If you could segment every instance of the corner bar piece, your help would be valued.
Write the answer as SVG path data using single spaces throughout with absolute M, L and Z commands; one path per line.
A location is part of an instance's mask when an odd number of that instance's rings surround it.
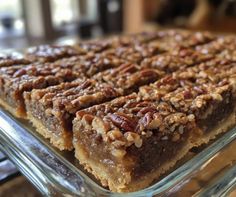
M 192 146 L 190 140 L 195 132 L 194 116 L 190 115 L 188 116 L 177 111 L 165 102 L 156 102 L 144 100 L 136 94 L 118 98 L 110 102 L 103 104 L 94 106 L 77 112 L 76 117 L 73 122 L 73 142 L 75 149 L 75 156 L 85 168 L 101 181 L 102 185 L 107 186 L 114 192 L 121 192 L 134 191 L 148 186 L 152 181 L 160 176 L 164 172 L 174 165 L 177 161 L 185 155 Z M 149 124 L 146 124 L 148 120 Z
M 50 86 L 58 84 L 65 81 L 71 81 L 77 78 L 85 78 L 83 74 L 79 73 L 73 73 L 70 67 L 61 68 L 61 66 L 53 64 L 31 64 L 33 65 L 21 66 L 16 66 L 1 68 L 0 71 L 0 104 L 3 106 L 14 115 L 21 118 L 26 118 L 25 107 L 23 96 L 24 91 L 30 91 L 33 89 L 41 89 Z

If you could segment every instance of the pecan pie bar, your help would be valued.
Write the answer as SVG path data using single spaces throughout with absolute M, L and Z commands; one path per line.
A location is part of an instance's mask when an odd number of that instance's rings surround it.
M 221 63 L 213 67 L 209 65 L 202 65 L 191 68 L 185 71 L 175 73 L 165 77 L 152 85 L 141 87 L 138 95 L 134 94 L 126 97 L 122 97 L 107 103 L 88 108 L 77 112 L 76 117 L 73 122 L 73 131 L 74 135 L 73 142 L 75 149 L 75 155 L 88 171 L 95 175 L 101 181 L 104 186 L 108 186 L 111 190 L 120 192 L 137 190 L 147 186 L 173 165 L 188 152 L 190 148 L 206 143 L 220 133 L 225 132 L 236 123 L 235 111 L 236 85 L 234 64 Z M 225 73 L 225 69 L 230 71 Z
M 83 49 L 84 50 L 88 53 L 88 52 L 99 53 L 108 49 L 112 47 L 112 45 L 109 41 L 105 40 L 92 40 L 94 41 L 90 41 L 79 43 L 78 43 L 74 46 L 76 46 Z
M 217 57 L 221 57 L 222 59 L 226 59 L 236 61 L 236 38 L 233 36 L 228 36 L 226 37 L 220 37 L 213 41 L 207 44 L 199 46 L 196 47 L 196 50 L 204 54 L 208 54 L 217 55 Z
M 203 64 L 197 67 L 193 67 L 184 72 L 176 74 L 166 77 L 159 81 L 149 86 L 140 87 L 139 95 L 146 99 L 156 101 L 158 99 L 169 104 L 178 111 L 187 114 L 194 114 L 197 125 L 203 134 L 199 139 L 195 138 L 195 145 L 199 145 L 205 142 L 207 142 L 218 134 L 226 131 L 231 127 L 235 125 L 235 114 L 236 108 L 235 104 L 236 92 L 236 80 L 235 76 L 236 72 L 235 68 L 236 64 L 232 63 L 219 62 L 218 66 Z
M 236 38 L 233 36 L 219 36 L 218 38 L 213 41 L 206 44 L 200 45 L 195 47 L 196 50 L 202 53 L 207 54 L 216 54 L 224 50 L 235 50 L 236 48 Z
M 83 78 L 83 74 L 79 73 L 73 73 L 69 66 L 63 68 L 59 65 L 53 64 L 33 64 L 25 66 L 20 66 L 4 67 L 0 69 L 0 103 L 14 115 L 18 117 L 24 118 L 26 114 L 25 113 L 25 108 L 23 96 L 23 91 L 30 91 L 33 89 L 39 89 L 58 84 L 65 81 L 71 81 L 78 77 Z
M 93 76 L 93 78 L 99 81 L 103 81 L 107 83 L 112 85 L 114 87 L 121 88 L 124 92 L 124 94 L 132 93 L 133 92 L 138 91 L 138 88 L 143 85 L 149 84 L 156 81 L 162 77 L 164 76 L 165 72 L 159 70 L 146 67 L 147 68 L 143 68 L 136 64 L 128 63 L 127 64 L 123 64 L 117 68 L 109 69 L 103 72 L 101 72 Z
M 170 105 L 164 102 L 156 102 L 144 100 L 135 94 L 116 99 L 108 103 L 99 105 L 77 112 L 76 117 L 73 122 L 73 142 L 75 149 L 75 155 L 83 166 L 100 180 L 103 186 L 108 186 L 112 191 L 121 192 L 133 191 L 147 186 L 164 171 L 165 171 L 175 164 L 176 161 L 183 157 L 188 151 L 191 146 L 189 138 L 197 132 L 195 127 L 193 114 L 188 116 L 183 113 L 178 112 Z M 171 132 L 171 127 L 175 128 Z
M 159 43 L 151 44 L 153 45 L 148 44 L 144 43 L 146 44 L 136 44 L 129 46 L 122 46 L 112 49 L 108 50 L 107 54 L 108 53 L 113 54 L 121 58 L 133 63 L 139 63 L 145 58 L 150 57 L 154 55 L 161 53 L 165 51 L 159 46 Z
M 181 69 L 181 70 L 186 68 L 203 62 L 208 61 L 214 58 L 214 56 L 210 54 L 203 54 L 192 49 L 188 48 L 184 48 L 180 47 L 180 48 L 175 49 L 168 53 L 165 53 L 154 56 L 149 58 L 145 58 L 141 63 L 141 67 L 144 67 L 162 70 L 166 72 L 166 73 L 170 73 Z
M 213 41 L 217 38 L 214 35 L 207 32 L 194 32 L 184 31 L 180 32 L 176 31 L 168 31 L 168 36 L 164 36 L 163 39 L 151 41 L 149 44 L 152 45 L 152 44 L 156 45 L 157 44 L 163 49 L 167 51 L 171 51 L 172 50 L 176 47 L 187 47 L 185 48 L 195 47 L 199 45 L 202 45 Z M 165 32 L 164 35 L 166 34 Z
M 126 60 L 121 59 L 113 54 L 112 54 L 104 52 L 103 53 L 97 54 L 88 54 L 84 56 L 75 56 L 68 58 L 66 58 L 56 61 L 55 64 L 59 64 L 63 66 L 70 65 L 72 66 L 73 70 L 73 71 L 77 72 L 84 73 L 86 76 L 91 77 L 95 74 L 102 71 L 113 68 L 118 67 L 124 63 L 128 63 L 128 61 Z
M 163 37 L 168 36 L 168 33 L 166 32 L 142 32 L 138 34 L 133 34 L 118 36 L 113 37 L 109 39 L 108 40 L 109 44 L 110 42 L 113 49 L 114 48 L 122 46 L 131 46 L 137 44 L 147 43 L 153 41 L 157 39 L 163 39 Z

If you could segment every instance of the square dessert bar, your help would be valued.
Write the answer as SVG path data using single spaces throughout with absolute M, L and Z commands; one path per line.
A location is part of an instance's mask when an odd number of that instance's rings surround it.
M 217 54 L 225 50 L 234 51 L 236 48 L 236 38 L 233 36 L 220 36 L 211 42 L 201 45 L 196 46 L 195 49 L 200 52 L 206 54 Z
M 183 70 L 179 70 L 170 74 L 165 76 L 156 82 L 139 88 L 139 95 L 150 100 L 156 100 L 158 95 L 160 99 L 165 99 L 166 96 L 170 98 L 169 94 L 177 94 L 176 90 L 177 91 L 182 90 L 179 88 L 184 88 L 185 92 L 182 96 L 182 100 L 187 99 L 194 98 L 194 95 L 189 93 L 188 88 L 192 88 L 192 89 L 200 94 L 211 92 L 211 89 L 207 90 L 208 86 L 211 87 L 210 84 L 216 84 L 214 85 L 219 86 L 230 83 L 234 85 L 236 70 L 236 63 L 232 61 L 227 60 L 223 60 L 219 58 L 211 60 L 189 68 Z M 185 110 L 183 108 L 178 110 Z
M 73 142 L 75 149 L 75 155 L 79 160 L 82 165 L 106 186 L 114 192 L 124 192 L 137 190 L 148 185 L 164 171 L 174 165 L 175 161 L 181 158 L 189 150 L 190 137 L 195 131 L 194 116 L 188 116 L 178 112 L 168 104 L 163 102 L 162 103 L 144 100 L 136 94 L 133 94 L 128 96 L 119 98 L 107 103 L 99 105 L 77 112 L 76 117 L 73 122 L 73 133 L 74 135 Z M 153 125 L 160 126 L 160 130 L 153 128 Z M 175 129 L 172 133 L 169 128 L 173 126 Z M 151 121 L 147 126 L 146 121 Z
M 130 63 L 126 63 L 116 68 L 106 70 L 95 75 L 91 78 L 98 80 L 98 81 L 102 81 L 109 84 L 114 87 L 119 88 L 121 88 L 124 92 L 124 94 L 128 94 L 132 92 L 138 91 L 138 89 L 140 86 L 149 84 L 156 81 L 165 75 L 165 72 L 161 71 L 157 69 L 147 68 L 149 67 L 143 68 L 139 66 L 140 65 Z
M 83 42 L 77 43 L 74 45 L 72 46 L 78 47 L 80 50 L 80 48 L 86 51 L 86 53 L 100 53 L 109 49 L 112 47 L 112 43 L 105 39 L 101 40 L 103 39 L 99 40 L 95 40 Z
M 79 77 L 84 77 L 82 73 L 73 73 L 70 67 L 66 67 L 62 68 L 61 66 L 53 64 L 32 64 L 25 66 L 18 66 L 4 67 L 0 69 L 0 103 L 14 115 L 18 117 L 25 118 L 25 108 L 23 96 L 23 91 L 30 91 L 33 89 L 40 89 L 66 81 L 71 81 Z
M 108 39 L 107 41 L 111 44 L 113 48 L 123 46 L 130 46 L 136 44 L 147 43 L 154 40 L 159 39 L 160 39 L 164 36 L 163 35 L 159 35 L 159 32 L 141 32 L 143 33 L 135 34 L 118 36 L 114 36 L 114 37 Z
M 121 59 L 113 54 L 112 54 L 104 52 L 103 53 L 95 54 L 91 53 L 84 56 L 74 56 L 69 58 L 65 58 L 57 61 L 54 63 L 64 66 L 72 65 L 71 66 L 74 72 L 78 72 L 83 73 L 88 77 L 91 77 L 97 73 L 105 70 L 113 68 L 118 67 L 124 63 L 128 63 L 128 61 L 126 60 Z
M 200 32 L 180 31 L 173 31 L 172 30 L 165 32 L 164 30 L 163 34 L 163 38 L 161 39 L 154 40 L 149 43 L 150 45 L 154 44 L 154 45 L 158 43 L 161 48 L 167 51 L 172 50 L 176 47 L 184 47 L 188 48 L 192 47 L 193 48 L 199 45 L 201 45 L 212 42 L 213 41 L 217 38 L 216 36 L 207 32 Z
M 139 63 L 145 58 L 150 57 L 157 54 L 163 53 L 164 51 L 161 47 L 160 49 L 159 43 L 156 43 L 151 45 L 147 43 L 141 44 L 138 44 L 140 43 L 129 46 L 122 46 L 114 48 L 111 49 L 106 52 L 109 53 L 133 63 Z
M 214 58 L 214 56 L 210 54 L 204 54 L 194 50 L 194 49 L 189 48 L 177 47 L 170 52 L 157 55 L 154 56 L 149 58 L 145 58 L 141 63 L 141 67 L 146 68 L 150 68 L 162 70 L 166 72 L 166 73 L 170 73 L 175 71 L 178 70 L 186 69 L 188 67 L 193 66 L 202 62 L 208 61 Z
M 108 186 L 111 190 L 121 192 L 138 190 L 146 187 L 171 167 L 189 151 L 193 147 L 206 143 L 220 133 L 225 132 L 236 123 L 235 111 L 236 83 L 234 76 L 235 72 L 233 68 L 236 65 L 227 65 L 222 64 L 216 68 L 218 74 L 216 78 L 212 80 L 212 75 L 207 76 L 200 72 L 205 66 L 195 70 L 193 67 L 186 71 L 173 73 L 173 74 L 165 77 L 152 85 L 141 87 L 139 92 L 125 97 L 121 97 L 109 102 L 82 110 L 76 113 L 76 117 L 73 122 L 73 142 L 76 157 L 85 168 L 99 179 L 104 186 Z M 224 70 L 231 67 L 231 71 L 225 75 Z M 206 72 L 215 71 L 211 66 Z
M 128 64 L 124 64 L 116 69 L 112 69 L 108 72 L 104 71 L 103 74 L 99 75 L 92 80 L 92 79 L 76 81 L 69 83 L 63 83 L 59 85 L 40 90 L 34 90 L 25 93 L 25 101 L 28 117 L 36 128 L 38 132 L 47 138 L 49 138 L 52 144 L 61 150 L 70 150 L 73 148 L 72 143 L 72 122 L 76 112 L 84 108 L 88 107 L 108 101 L 120 96 L 125 95 L 131 92 L 137 91 L 140 86 L 148 84 L 155 81 L 163 76 L 163 72 L 151 69 L 145 69 L 141 70 L 137 65 Z M 104 80 L 99 76 L 107 78 Z M 118 72 L 111 72 L 114 70 Z
M 181 72 L 177 72 L 163 78 L 155 83 L 147 86 L 140 87 L 139 94 L 142 98 L 155 101 L 158 99 L 169 104 L 178 111 L 187 114 L 194 114 L 197 123 L 202 132 L 205 132 L 205 138 L 201 137 L 200 142 L 207 142 L 218 134 L 226 131 L 235 124 L 235 91 L 236 85 L 236 65 L 234 62 L 218 60 L 204 63 L 197 66 L 189 68 Z

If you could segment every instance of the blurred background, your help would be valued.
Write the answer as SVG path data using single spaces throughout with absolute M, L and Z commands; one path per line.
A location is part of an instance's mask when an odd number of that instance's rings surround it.
M 208 30 L 220 32 L 236 32 L 236 0 L 150 0 L 85 0 L 0 0 L 0 48 L 20 48 L 32 45 L 47 43 L 60 39 L 77 37 L 80 39 L 87 39 L 112 34 L 118 34 L 123 32 L 127 33 L 131 33 L 148 30 L 155 30 L 159 28 L 176 27 L 201 30 Z

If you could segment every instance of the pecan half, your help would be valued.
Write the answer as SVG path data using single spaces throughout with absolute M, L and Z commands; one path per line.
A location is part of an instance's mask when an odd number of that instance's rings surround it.
M 114 125 L 121 129 L 121 130 L 126 131 L 133 131 L 135 129 L 136 125 L 136 121 L 134 120 L 122 113 L 117 113 L 119 112 L 112 114 L 109 116 Z

